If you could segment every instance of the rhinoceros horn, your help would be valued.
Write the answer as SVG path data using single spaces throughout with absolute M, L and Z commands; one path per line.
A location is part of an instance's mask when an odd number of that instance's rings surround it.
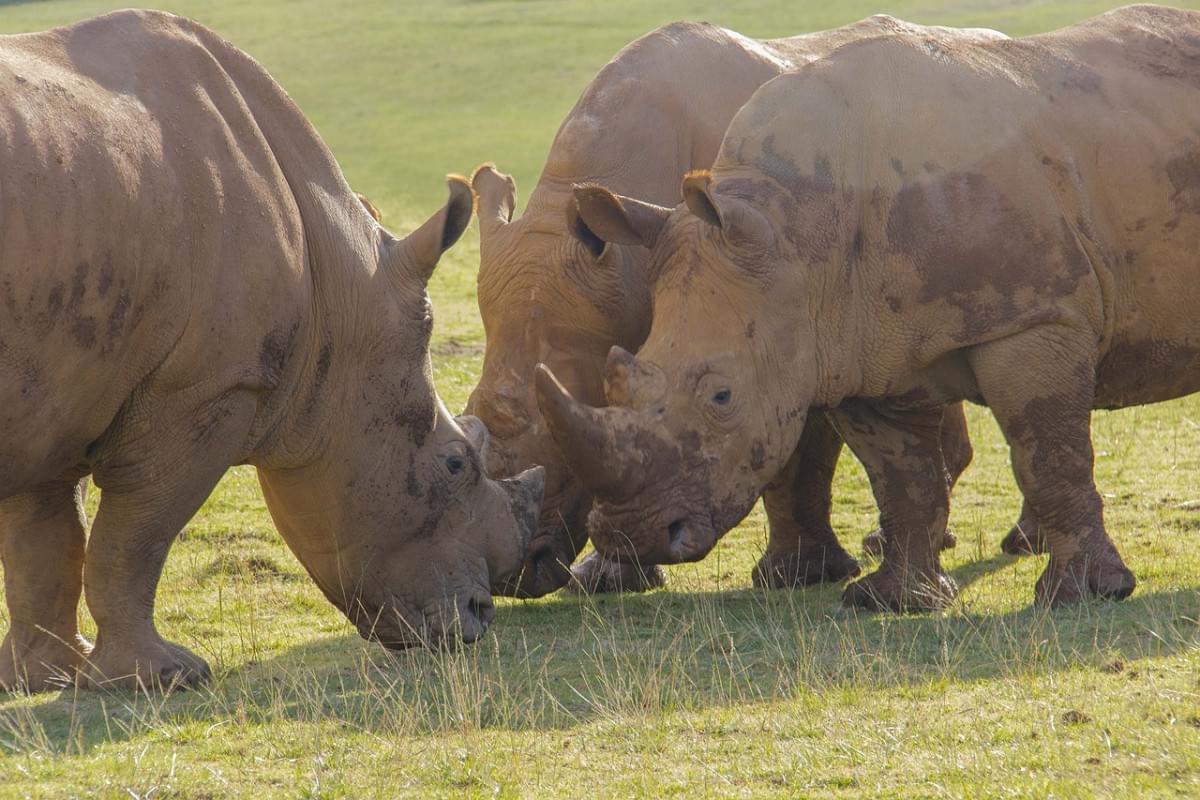
M 631 416 L 632 412 L 627 409 L 591 407 L 574 399 L 558 381 L 546 365 L 540 363 L 535 370 L 535 387 L 539 406 L 554 439 L 569 461 L 577 477 L 588 490 L 604 496 L 621 496 L 625 487 L 638 484 L 642 464 L 632 442 L 620 443 L 621 433 L 630 426 L 620 424 L 622 415 Z
M 661 369 L 652 364 L 646 364 L 618 345 L 614 345 L 609 351 L 604 372 L 605 396 L 610 406 L 642 408 L 647 404 L 659 400 L 666 391 L 666 379 Z

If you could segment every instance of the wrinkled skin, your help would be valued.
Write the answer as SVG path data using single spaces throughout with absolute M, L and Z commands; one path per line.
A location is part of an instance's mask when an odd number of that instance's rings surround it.
M 604 403 L 602 376 L 607 353 L 614 344 L 636 352 L 650 328 L 650 287 L 645 249 L 625 243 L 573 238 L 575 211 L 571 185 L 596 180 L 619 192 L 655 203 L 676 203 L 680 177 L 690 169 L 711 165 L 730 119 L 759 86 L 786 70 L 817 58 L 850 41 L 919 28 L 886 16 L 877 16 L 834 30 L 760 42 L 705 23 L 673 23 L 646 35 L 627 46 L 596 76 L 561 126 L 523 216 L 514 220 L 517 197 L 515 181 L 486 164 L 471 179 L 480 199 L 481 257 L 478 294 L 487 340 L 482 376 L 466 409 L 483 419 L 495 437 L 488 466 L 494 475 L 510 475 L 537 463 L 547 468 L 547 495 L 535 540 L 520 581 L 493 588 L 504 594 L 539 596 L 565 585 L 588 592 L 650 588 L 662 584 L 662 571 L 651 564 L 623 564 L 592 556 L 568 570 L 587 540 L 585 523 L 594 499 L 555 444 L 537 405 L 533 384 L 534 365 L 545 362 L 573 396 L 594 406 Z M 828 496 L 841 439 L 816 432 L 806 444 L 812 449 L 766 497 L 771 536 L 767 554 L 754 575 L 759 585 L 786 586 L 848 577 L 858 566 L 839 545 L 828 522 Z M 948 461 L 954 479 L 970 461 L 971 451 L 960 409 L 955 408 L 946 429 Z M 1003 38 L 993 31 L 936 29 L 956 38 Z
M 950 507 L 940 435 L 945 404 L 967 399 L 989 406 L 1005 435 L 1026 505 L 1021 534 L 1010 534 L 1005 548 L 1045 549 L 1050 557 L 1034 597 L 1054 607 L 1093 597 L 1122 599 L 1136 583 L 1108 536 L 1091 470 L 1090 411 L 1165 400 L 1200 390 L 1200 285 L 1193 255 L 1200 232 L 1200 156 L 1194 135 L 1200 127 L 1199 14 L 1143 5 L 1115 11 L 1074 27 L 1020 41 L 953 43 L 932 34 L 859 42 L 764 86 L 732 122 L 714 169 L 684 178 L 682 208 L 646 209 L 637 230 L 657 272 L 654 325 L 637 359 L 617 349 L 609 356 L 609 408 L 592 408 L 569 397 L 544 369 L 537 383 L 543 410 L 565 451 L 584 454 L 599 497 L 590 522 L 596 548 L 614 555 L 664 561 L 699 558 L 746 511 L 797 445 L 806 419 L 822 408 L 867 470 L 880 510 L 884 558 L 878 570 L 848 587 L 844 602 L 869 609 L 929 609 L 944 606 L 957 591 L 937 559 Z M 634 237 L 626 201 L 585 186 L 576 196 L 591 237 Z
M 482 468 L 487 432 L 477 420 L 451 418 L 434 393 L 427 347 L 432 321 L 425 285 L 440 255 L 469 224 L 473 195 L 464 179 L 451 179 L 449 204 L 404 240 L 395 239 L 369 216 L 319 137 L 276 83 L 250 58 L 195 23 L 156 12 L 120 12 L 49 33 L 0 39 L 0 128 L 6 149 L 0 185 L 0 389 L 0 546 L 10 624 L 0 648 L 0 686 L 37 691 L 55 686 L 168 688 L 202 683 L 211 673 L 201 657 L 160 637 L 152 620 L 156 587 L 170 544 L 231 464 L 254 464 L 277 528 L 325 594 L 367 635 L 391 647 L 477 640 L 493 615 L 488 587 L 520 568 L 543 490 L 540 470 L 497 483 Z M 90 474 L 103 495 L 87 539 L 81 479 Z M 98 628 L 94 646 L 80 636 L 75 621 L 82 592 Z

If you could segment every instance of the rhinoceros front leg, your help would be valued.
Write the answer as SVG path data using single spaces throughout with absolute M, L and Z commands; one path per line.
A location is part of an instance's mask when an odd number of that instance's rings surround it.
M 1023 503 L 1018 521 L 1001 542 L 1001 548 L 1003 552 L 1012 555 L 1033 555 L 1047 552 L 1047 546 L 1045 538 L 1042 534 L 1036 518 L 1027 499 Z
M 880 528 L 886 531 L 883 561 L 876 571 L 849 586 L 843 596 L 843 604 L 877 610 L 911 611 L 940 609 L 951 601 L 958 589 L 941 567 L 939 557 L 949 512 L 949 492 L 940 440 L 942 409 L 883 409 L 863 401 L 850 400 L 831 413 L 839 431 L 867 471 L 880 512 Z
M 85 599 L 98 627 L 95 648 L 80 674 L 80 685 L 87 688 L 121 687 L 165 690 L 198 685 L 211 677 L 208 665 L 190 650 L 162 639 L 153 622 L 156 589 L 171 542 L 204 501 L 230 464 L 237 460 L 255 412 L 255 396 L 248 392 L 235 392 L 205 404 L 200 409 L 174 413 L 168 408 L 159 409 L 152 419 L 141 419 L 124 427 L 116 444 L 106 447 L 105 458 L 94 474 L 102 496 L 87 548 L 84 573 Z
M 971 445 L 962 402 L 945 407 L 943 414 L 941 432 L 941 447 L 946 470 L 946 480 L 951 491 L 973 458 L 973 449 Z M 883 557 L 883 531 L 878 529 L 863 538 L 862 546 L 865 553 L 876 558 Z M 949 549 L 955 547 L 957 543 L 956 536 L 948 529 L 942 538 L 941 549 Z
M 1090 416 L 1093 403 L 1096 355 L 1093 335 L 1088 331 L 1046 326 L 978 347 L 969 357 L 983 398 L 992 410 L 1010 446 L 1014 473 L 1051 559 L 1038 581 L 1035 596 L 1039 603 L 1053 606 L 1072 605 L 1088 595 L 1122 600 L 1134 591 L 1135 580 L 1107 535 L 1103 520 L 1103 503 L 1093 481 L 1093 450 L 1090 435 Z
M 762 494 L 769 525 L 768 549 L 753 570 L 752 581 L 755 586 L 766 588 L 787 588 L 824 582 L 836 582 L 857 575 L 860 569 L 857 561 L 846 552 L 837 539 L 830 522 L 833 477 L 843 444 L 841 438 L 823 413 L 810 414 L 797 448 L 782 471 Z
M 46 691 L 73 683 L 82 661 L 92 646 L 78 634 L 77 611 L 82 589 L 85 540 L 85 527 L 81 483 L 70 477 L 0 502 L 0 556 L 5 572 L 5 591 L 11 624 L 0 647 L 0 690 Z

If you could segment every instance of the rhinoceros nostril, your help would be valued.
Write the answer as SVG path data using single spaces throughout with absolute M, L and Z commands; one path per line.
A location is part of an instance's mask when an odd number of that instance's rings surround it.
M 495 614 L 495 610 L 494 605 L 490 597 L 484 596 L 471 597 L 467 602 L 467 610 L 485 627 L 490 624 Z
M 678 519 L 669 524 L 668 528 L 669 544 L 673 549 L 678 547 L 687 533 L 686 520 L 682 519 Z

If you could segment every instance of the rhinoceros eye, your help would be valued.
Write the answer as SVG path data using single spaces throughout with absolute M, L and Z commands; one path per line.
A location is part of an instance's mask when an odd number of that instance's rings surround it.
M 724 406 L 728 405 L 732 398 L 732 393 L 730 389 L 726 388 L 722 388 L 712 395 L 712 401 L 713 403 L 719 406 Z
M 453 476 L 461 474 L 466 469 L 466 461 L 462 456 L 452 455 L 445 459 L 446 468 L 449 474 Z

